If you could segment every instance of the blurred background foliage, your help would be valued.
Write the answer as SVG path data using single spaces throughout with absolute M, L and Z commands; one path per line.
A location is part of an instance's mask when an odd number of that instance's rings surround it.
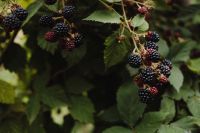
M 45 6 L 42 0 L 16 0 L 17 3 L 21 5 L 29 11 L 29 16 L 23 24 L 23 29 L 10 34 L 6 34 L 1 27 L 0 32 L 0 60 L 1 64 L 0 71 L 0 133 L 107 133 L 152 133 L 156 132 L 161 133 L 200 133 L 200 91 L 199 87 L 200 77 L 200 17 L 200 0 L 155 0 L 156 5 L 148 20 L 149 25 L 145 24 L 138 28 L 141 30 L 156 30 L 161 35 L 160 48 L 159 50 L 163 56 L 167 57 L 173 61 L 174 66 L 170 80 L 171 85 L 163 96 L 161 100 L 147 106 L 139 102 L 137 94 L 138 88 L 133 84 L 131 76 L 135 71 L 126 65 L 126 56 L 129 52 L 131 44 L 123 43 L 121 47 L 116 46 L 115 36 L 119 26 L 116 24 L 107 24 L 107 21 L 117 23 L 118 21 L 116 16 L 109 20 L 106 17 L 108 12 L 101 12 L 87 19 L 94 19 L 103 23 L 82 20 L 97 10 L 107 9 L 98 0 L 73 0 L 73 4 L 77 7 L 78 11 L 75 22 L 81 32 L 84 36 L 84 41 L 82 46 L 71 52 L 61 51 L 56 44 L 45 43 L 42 33 L 46 31 L 39 25 L 38 20 L 42 14 L 49 14 L 56 10 L 56 6 Z M 129 10 L 134 17 L 138 13 L 131 8 Z M 7 1 L 1 0 L 0 5 L 3 7 Z M 106 2 L 112 2 L 112 0 L 103 0 Z

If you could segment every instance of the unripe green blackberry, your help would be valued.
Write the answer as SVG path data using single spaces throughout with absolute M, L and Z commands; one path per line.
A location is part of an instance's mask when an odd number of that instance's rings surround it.
M 63 15 L 65 19 L 69 19 L 70 18 L 74 15 L 75 11 L 75 7 L 70 5 L 71 6 L 65 6 L 63 10 Z
M 58 1 L 56 0 L 44 0 L 47 5 L 52 5 L 56 3 Z
M 17 29 L 19 29 L 22 24 L 22 23 L 16 16 L 11 14 L 11 15 L 4 17 L 2 24 L 5 29 L 9 31 Z
M 160 40 L 159 34 L 157 32 L 153 31 L 149 31 L 146 37 L 147 42 L 148 41 L 157 42 Z
M 139 55 L 135 54 L 131 54 L 130 56 L 129 54 L 128 61 L 129 65 L 132 67 L 137 68 L 141 66 L 142 64 L 142 59 Z
M 139 93 L 138 91 L 140 100 L 142 103 L 146 103 L 147 104 L 153 101 L 154 97 L 153 93 L 152 95 L 149 89 L 143 88 L 144 89 L 139 89 Z
M 28 11 L 20 7 L 16 8 L 13 12 L 13 13 L 19 20 L 23 21 L 27 18 L 28 14 Z
M 147 42 L 146 42 L 144 46 L 146 50 L 147 49 L 151 49 L 158 50 L 158 46 L 155 42 L 149 41 Z
M 146 56 L 147 60 L 152 62 L 156 62 L 160 61 L 160 54 L 158 53 L 159 52 L 153 49 L 148 49 L 147 51 L 147 55 Z
M 151 67 L 147 67 L 145 68 L 140 70 L 140 76 L 143 82 L 149 84 L 153 83 L 155 80 L 156 76 L 154 71 Z
M 52 27 L 55 23 L 55 22 L 51 16 L 45 15 L 41 17 L 39 21 L 40 25 L 48 27 Z
M 69 26 L 64 24 L 65 23 L 57 23 L 53 28 L 53 30 L 56 34 L 57 36 L 62 37 L 67 35 L 69 31 Z

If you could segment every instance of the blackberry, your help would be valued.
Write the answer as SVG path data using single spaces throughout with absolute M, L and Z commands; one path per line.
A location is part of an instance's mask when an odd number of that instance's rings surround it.
M 64 39 L 60 40 L 60 43 L 62 48 L 70 51 L 74 49 L 75 47 L 74 41 L 72 40 L 67 40 Z
M 68 25 L 66 25 L 63 23 L 57 23 L 53 28 L 53 30 L 56 34 L 57 35 L 60 37 L 66 36 L 69 30 L 69 29 Z
M 132 67 L 137 68 L 141 66 L 142 64 L 142 58 L 138 55 L 134 54 L 132 55 L 133 54 L 129 55 L 128 60 L 129 65 Z
M 158 93 L 158 89 L 155 87 L 152 87 L 148 88 L 148 89 L 152 95 L 157 95 Z
M 28 14 L 27 10 L 24 9 L 20 7 L 16 8 L 13 12 L 13 13 L 18 19 L 22 21 L 26 19 L 28 15 Z
M 148 49 L 147 52 L 147 60 L 154 62 L 158 62 L 160 59 L 160 54 L 158 53 L 159 52 L 153 49 Z
M 144 89 L 139 89 L 139 93 L 138 91 L 140 100 L 142 103 L 148 103 L 152 102 L 154 98 L 153 99 L 154 95 L 152 94 L 151 94 L 150 90 L 146 89 L 142 88 Z
M 151 49 L 158 50 L 158 46 L 155 42 L 149 41 L 147 42 L 146 42 L 144 46 L 146 50 L 147 49 Z
M 44 26 L 51 27 L 55 24 L 55 22 L 51 16 L 45 15 L 41 17 L 39 21 L 40 25 Z
M 140 71 L 140 75 L 143 82 L 149 84 L 153 83 L 155 80 L 155 76 L 156 78 L 154 70 L 150 67 L 146 67 L 145 69 L 141 69 Z
M 166 66 L 168 66 L 171 70 L 172 68 L 172 62 L 170 60 L 166 59 L 164 59 L 161 63 Z
M 58 1 L 56 0 L 44 0 L 47 5 L 52 5 L 56 3 Z
M 159 34 L 157 32 L 153 31 L 149 31 L 146 37 L 147 42 L 148 41 L 157 42 L 160 40 Z
M 46 41 L 51 42 L 56 42 L 57 41 L 57 37 L 55 33 L 55 32 L 50 31 L 44 34 L 46 35 L 44 37 Z
M 63 15 L 65 19 L 69 19 L 70 18 L 74 15 L 75 11 L 75 7 L 73 6 L 65 6 L 63 10 Z
M 139 13 L 144 14 L 144 15 L 148 13 L 148 8 L 145 6 L 141 6 L 143 7 L 140 7 L 137 9 Z
M 80 46 L 81 42 L 82 42 L 83 36 L 80 34 L 76 34 L 74 38 L 75 43 L 76 47 Z
M 16 16 L 11 14 L 12 15 L 7 16 L 3 19 L 2 24 L 5 29 L 10 31 L 11 30 L 19 29 L 22 23 Z
M 162 64 L 161 63 L 158 67 L 158 69 L 159 69 L 161 74 L 166 75 L 164 76 L 169 77 L 171 72 L 170 73 L 170 68 L 169 67 Z

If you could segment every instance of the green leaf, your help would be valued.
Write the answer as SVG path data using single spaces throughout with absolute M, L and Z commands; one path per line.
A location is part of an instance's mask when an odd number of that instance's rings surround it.
M 64 90 L 59 86 L 51 86 L 53 87 L 49 87 L 42 90 L 40 96 L 41 94 L 41 101 L 45 104 L 53 108 L 56 107 L 58 107 L 66 105 L 66 99 L 68 98 L 66 98 Z
M 166 41 L 162 39 L 159 39 L 161 40 L 157 43 L 159 47 L 159 53 L 162 55 L 160 56 L 166 57 L 167 56 L 169 52 L 169 48 Z
M 29 14 L 25 21 L 24 21 L 23 25 L 24 25 L 29 22 L 32 17 L 37 13 L 39 9 L 43 6 L 44 2 L 45 1 L 40 0 L 36 0 L 35 2 L 30 5 L 27 9 Z
M 20 122 L 14 119 L 8 119 L 4 121 L 5 122 L 0 123 L 0 133 L 27 133 L 27 132 L 22 122 Z
M 38 44 L 43 50 L 47 50 L 45 51 L 52 53 L 50 54 L 54 54 L 58 47 L 58 43 L 56 42 L 54 43 L 48 42 L 44 39 L 44 35 L 41 34 L 39 35 L 37 41 L 38 39 Z
M 147 31 L 149 28 L 149 23 L 145 21 L 142 25 L 138 27 L 138 31 L 141 32 Z
M 27 110 L 26 113 L 27 111 L 27 116 L 30 124 L 34 123 L 33 122 L 36 118 L 39 113 L 40 109 L 40 100 L 38 96 L 39 95 L 35 95 L 31 97 L 27 106 Z
M 83 78 L 76 76 L 72 77 L 71 77 L 65 82 L 66 86 L 68 92 L 76 94 L 80 94 L 84 92 L 85 91 L 87 91 L 91 89 L 92 87 L 93 89 L 93 85 L 89 82 Z
M 70 109 L 71 114 L 74 119 L 85 123 L 85 122 L 92 123 L 94 122 L 93 115 L 93 114 L 95 111 L 93 104 L 89 98 L 81 96 L 77 97 L 79 96 L 72 96 L 70 99 L 69 107 Z
M 187 64 L 188 68 L 195 73 L 200 74 L 200 66 L 199 68 L 200 64 L 200 58 L 196 58 L 198 59 L 193 59 L 189 60 L 189 62 Z
M 68 63 L 68 66 L 66 67 L 70 68 L 75 65 L 78 64 L 85 55 L 87 51 L 87 49 L 86 45 L 82 45 L 78 48 L 77 48 L 70 52 L 71 51 L 62 51 L 62 55 L 64 59 L 65 57 L 65 59 Z
M 142 15 L 136 15 L 132 20 L 131 22 L 134 28 L 139 27 L 144 24 L 142 23 L 145 23 L 145 17 Z
M 17 86 L 18 82 L 18 75 L 16 73 L 12 72 L 9 72 L 11 71 L 4 69 L 6 68 L 0 68 L 0 80 L 4 81 L 8 83 L 13 86 Z
M 200 117 L 200 109 L 199 111 L 200 105 L 200 97 L 198 96 L 194 96 L 190 98 L 186 101 L 187 103 L 187 105 L 189 110 L 192 114 L 192 115 L 196 117 Z
M 183 84 L 184 78 L 183 74 L 180 69 L 176 66 L 174 64 L 172 71 L 171 72 L 171 76 L 170 74 L 169 80 L 171 84 L 176 90 L 178 93 Z
M 91 14 L 91 15 L 84 19 L 85 20 L 90 21 L 94 21 L 104 23 L 109 23 L 113 24 L 114 23 L 118 24 L 122 21 L 120 19 L 121 17 L 118 13 L 112 10 L 99 10 L 94 12 Z
M 11 104 L 13 104 L 15 101 L 15 94 L 14 87 L 9 84 L 8 83 L 1 80 L 0 81 L 0 103 Z
M 131 81 L 130 83 L 126 83 L 122 85 L 119 89 L 117 93 L 117 104 L 119 112 L 123 120 L 129 125 L 134 125 L 137 120 L 141 117 L 143 113 L 145 108 L 145 104 L 142 104 L 139 100 L 139 98 L 137 94 L 138 90 L 138 89 Z
M 128 39 L 123 40 L 122 42 L 118 42 L 116 38 L 118 35 L 117 31 L 116 33 L 115 31 L 113 34 L 106 39 L 105 44 L 106 47 L 104 51 L 104 62 L 107 68 L 108 68 L 117 64 L 121 62 L 125 57 L 129 51 L 131 46 L 130 45 L 130 41 L 129 43 Z
M 170 125 L 162 125 L 160 129 L 159 128 L 158 133 L 186 133 L 187 131 L 181 128 L 172 126 Z
M 121 0 L 103 0 L 110 3 L 122 2 L 121 1 Z
M 186 117 L 180 119 L 172 123 L 172 125 L 178 127 L 189 130 L 192 130 L 198 127 L 200 127 L 200 118 L 190 116 L 186 116 Z
M 46 131 L 45 131 L 40 115 L 29 127 L 29 132 L 27 133 L 46 133 Z
M 78 123 L 77 121 L 71 132 L 72 133 L 93 133 L 94 127 L 94 125 L 90 123 L 83 124 L 85 123 Z
M 112 127 L 107 129 L 102 132 L 103 133 L 132 133 L 131 129 L 126 128 L 118 126 L 114 126 Z

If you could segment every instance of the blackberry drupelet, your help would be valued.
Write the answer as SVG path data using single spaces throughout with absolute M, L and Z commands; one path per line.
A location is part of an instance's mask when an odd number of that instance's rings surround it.
M 153 49 L 148 49 L 147 52 L 147 60 L 154 62 L 156 62 L 160 61 L 160 54 L 158 53 L 159 52 Z
M 150 90 L 146 89 L 139 89 L 139 93 L 138 91 L 140 100 L 142 103 L 147 103 L 145 104 L 152 102 L 154 98 L 153 99 L 153 94 L 151 94 Z
M 13 13 L 19 20 L 23 21 L 27 18 L 28 14 L 28 11 L 20 7 L 16 8 L 13 12 Z
M 75 7 L 73 6 L 65 6 L 63 10 L 63 15 L 65 19 L 69 19 L 70 18 L 74 15 L 75 11 Z
M 80 46 L 81 42 L 82 42 L 83 36 L 82 35 L 78 33 L 78 34 L 75 35 L 74 40 L 76 47 Z
M 58 1 L 56 0 L 44 0 L 47 5 L 52 5 L 56 3 Z
M 55 24 L 55 22 L 51 16 L 45 15 L 41 17 L 39 21 L 40 25 L 44 26 L 51 27 Z
M 158 46 L 155 42 L 149 41 L 147 42 L 146 42 L 144 46 L 146 50 L 147 49 L 151 49 L 158 50 Z
M 57 37 L 55 33 L 56 32 L 50 31 L 48 32 L 46 32 L 44 37 L 46 41 L 51 42 L 56 42 L 58 38 Z
M 172 68 L 172 62 L 170 60 L 166 59 L 164 59 L 161 63 L 166 66 L 168 66 L 171 70 Z
M 146 67 L 146 68 L 140 70 L 140 76 L 143 82 L 149 84 L 153 83 L 155 80 L 155 76 L 156 78 L 154 70 L 150 67 Z
M 169 67 L 162 64 L 161 63 L 158 67 L 158 69 L 159 69 L 161 74 L 166 75 L 164 76 L 169 77 L 171 72 L 170 73 L 170 68 Z
M 128 61 L 129 65 L 132 67 L 137 68 L 141 66 L 142 64 L 142 59 L 139 55 L 135 54 L 131 54 L 130 56 L 129 54 Z
M 147 42 L 148 41 L 157 42 L 160 40 L 159 34 L 157 32 L 153 31 L 149 31 L 146 37 Z
M 57 23 L 53 28 L 53 30 L 56 34 L 57 35 L 60 37 L 62 37 L 66 36 L 69 30 L 69 29 L 68 25 L 66 25 L 63 23 Z
M 3 19 L 2 24 L 5 29 L 9 31 L 12 30 L 19 29 L 22 23 L 16 16 L 11 14 L 11 15 L 8 16 Z

